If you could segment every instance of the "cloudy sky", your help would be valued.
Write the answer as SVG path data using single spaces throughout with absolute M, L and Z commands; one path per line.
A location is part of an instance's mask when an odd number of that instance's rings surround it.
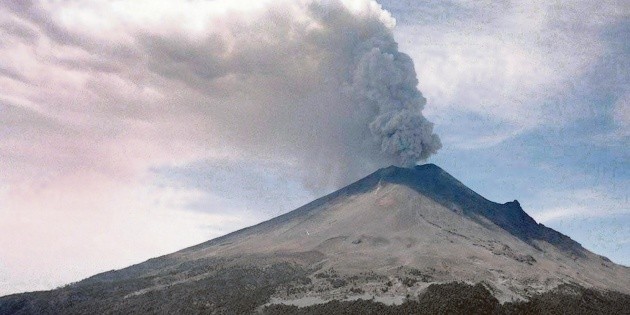
M 186 1 L 7 1 L 0 3 L 0 294 L 51 288 L 106 270 L 119 268 L 180 249 L 286 212 L 389 164 L 409 165 L 419 160 L 435 163 L 487 198 L 501 203 L 516 199 L 537 220 L 568 235 L 591 250 L 630 266 L 630 42 L 630 6 L 623 1 L 519 2 L 382 0 L 378 3 L 366 0 Z

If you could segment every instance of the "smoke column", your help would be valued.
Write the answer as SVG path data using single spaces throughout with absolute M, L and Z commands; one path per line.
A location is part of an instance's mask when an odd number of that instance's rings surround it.
M 16 33 L 12 41 L 43 45 L 29 50 L 34 55 L 25 55 L 18 44 L 0 47 L 0 54 L 39 62 L 30 68 L 5 70 L 40 88 L 27 91 L 16 83 L 4 87 L 16 99 L 31 99 L 41 117 L 51 117 L 58 128 L 44 131 L 46 124 L 14 125 L 4 139 L 9 145 L 24 142 L 43 151 L 35 155 L 13 148 L 17 158 L 32 157 L 33 161 L 20 161 L 36 168 L 45 165 L 51 169 L 32 171 L 43 173 L 64 169 L 93 171 L 111 176 L 133 176 L 136 171 L 175 162 L 179 165 L 216 157 L 273 165 L 296 176 L 313 189 L 339 187 L 389 164 L 410 166 L 431 156 L 442 146 L 432 124 L 421 114 L 426 101 L 420 92 L 412 60 L 399 50 L 392 33 L 396 21 L 374 1 L 360 0 L 193 1 L 138 1 L 122 3 L 97 3 L 82 5 L 70 2 L 52 6 L 37 2 L 9 2 L 7 9 L 19 19 L 27 21 L 39 33 Z M 69 129 L 78 136 L 68 138 Z M 48 157 L 44 164 L 36 157 Z M 7 116 L 5 122 L 19 121 Z
M 382 152 L 393 158 L 396 164 L 404 166 L 412 166 L 419 161 L 424 160 L 441 148 L 441 143 L 439 137 L 433 133 L 433 124 L 426 119 L 421 113 L 426 101 L 417 88 L 418 83 L 412 60 L 408 55 L 397 51 L 397 46 L 391 37 L 387 36 L 386 41 L 378 41 L 370 40 L 360 47 L 351 87 L 356 99 L 367 108 L 378 108 L 377 114 L 369 125 L 370 130 L 381 147 Z

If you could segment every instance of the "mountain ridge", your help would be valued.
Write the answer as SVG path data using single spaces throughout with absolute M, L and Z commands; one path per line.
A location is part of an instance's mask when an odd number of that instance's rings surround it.
M 269 232 L 286 223 L 297 220 L 306 221 L 318 211 L 322 211 L 322 207 L 341 198 L 347 198 L 371 192 L 388 183 L 407 187 L 435 200 L 456 215 L 463 215 L 484 226 L 495 224 L 517 238 L 532 246 L 539 252 L 545 254 L 539 242 L 546 241 L 570 255 L 572 259 L 585 258 L 588 252 L 581 245 L 565 235 L 536 222 L 522 209 L 517 201 L 498 203 L 490 201 L 466 186 L 447 172 L 435 164 L 426 164 L 408 168 L 404 168 L 393 166 L 382 168 L 332 193 L 328 194 L 287 213 L 249 227 L 244 228 L 196 245 L 183 249 L 172 254 L 154 258 L 149 260 L 152 268 L 168 265 L 173 262 L 173 255 L 185 255 L 211 248 L 218 248 L 227 247 L 233 244 L 235 239 L 250 237 Z M 98 278 L 111 273 L 120 271 L 113 271 L 94 276 Z M 133 269 L 144 265 L 141 263 L 125 269 Z M 607 258 L 597 255 L 605 261 L 610 262 Z
M 73 303 L 106 312 L 116 300 L 118 310 L 144 310 L 145 305 L 164 305 L 160 297 L 166 295 L 179 301 L 169 306 L 174 311 L 190 308 L 186 299 L 203 301 L 211 309 L 232 309 L 227 300 L 249 310 L 271 303 L 302 306 L 371 296 L 375 301 L 387 304 L 399 304 L 409 297 L 417 297 L 443 284 L 453 283 L 482 284 L 473 290 L 486 290 L 501 303 L 519 303 L 568 285 L 606 292 L 611 290 L 630 295 L 630 268 L 615 264 L 604 257 L 592 253 L 565 235 L 538 223 L 525 212 L 517 201 L 498 203 L 486 199 L 434 164 L 425 164 L 412 168 L 388 167 L 380 169 L 355 182 L 283 215 L 202 243 L 119 270 L 104 272 L 58 290 L 30 293 L 0 298 L 0 315 L 4 302 L 13 309 L 25 307 L 35 309 L 76 309 Z M 244 301 L 242 295 L 243 289 L 255 299 Z M 75 301 L 67 306 L 69 296 Z
M 453 206 L 463 209 L 465 214 L 480 214 L 501 226 L 509 228 L 514 227 L 515 221 L 520 222 L 524 221 L 529 225 L 525 227 L 516 225 L 519 238 L 526 240 L 533 236 L 542 237 L 546 234 L 555 245 L 564 245 L 565 249 L 579 255 L 583 249 L 582 245 L 567 236 L 538 223 L 524 211 L 517 200 L 501 204 L 487 199 L 466 186 L 454 177 L 435 164 L 430 163 L 408 168 L 397 167 L 392 165 L 378 170 L 334 192 L 314 200 L 294 210 L 266 221 L 229 233 L 225 235 L 191 247 L 193 249 L 217 243 L 251 229 L 278 223 L 296 216 L 303 215 L 320 205 L 343 195 L 349 196 L 365 192 L 384 181 L 404 185 L 435 199 L 457 213 Z M 523 228 L 534 228 L 540 229 L 529 233 Z M 478 206 L 471 209 L 469 204 L 483 204 L 482 208 Z M 493 217 L 492 215 L 505 215 L 507 211 L 507 216 Z

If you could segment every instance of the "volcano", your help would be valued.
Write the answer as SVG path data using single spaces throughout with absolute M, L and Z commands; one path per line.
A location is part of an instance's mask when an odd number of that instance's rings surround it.
M 627 312 L 630 290 L 630 268 L 616 264 L 604 257 L 592 253 L 570 238 L 535 221 L 514 201 L 501 204 L 486 200 L 436 165 L 426 164 L 411 168 L 387 167 L 335 192 L 278 217 L 186 249 L 120 270 L 106 272 L 56 290 L 18 294 L 0 298 L 0 313 L 169 313 L 176 312 L 205 313 L 298 312 L 322 305 L 329 307 L 362 307 L 360 303 L 371 303 L 380 307 L 394 307 L 411 303 L 447 303 L 457 298 L 441 300 L 438 293 L 450 285 L 459 288 L 456 292 L 476 292 L 472 299 L 487 301 L 492 309 L 505 311 L 505 305 L 511 305 L 512 312 L 524 304 L 545 301 L 559 307 L 568 307 L 549 295 L 560 296 L 579 304 L 588 292 L 596 304 L 606 300 L 620 312 Z

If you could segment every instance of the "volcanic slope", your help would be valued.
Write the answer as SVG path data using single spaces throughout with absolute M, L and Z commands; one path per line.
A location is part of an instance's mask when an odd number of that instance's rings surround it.
M 61 309 L 73 296 L 79 303 L 91 299 L 100 299 L 97 309 L 107 309 L 108 303 L 116 302 L 120 310 L 145 311 L 147 301 L 165 296 L 176 297 L 183 303 L 214 309 L 248 294 L 255 296 L 244 309 L 252 309 L 266 303 L 278 303 L 305 306 L 333 300 L 372 299 L 389 304 L 399 304 L 409 296 L 418 296 L 433 283 L 464 282 L 483 285 L 501 302 L 524 300 L 566 284 L 599 290 L 611 290 L 630 295 L 630 268 L 618 265 L 603 257 L 590 252 L 568 237 L 538 223 L 525 213 L 517 201 L 501 204 L 489 201 L 468 188 L 436 165 L 426 164 L 412 168 L 388 167 L 380 170 L 346 187 L 281 216 L 186 249 L 120 270 L 97 275 L 57 291 L 40 292 L 38 297 L 21 295 L 0 299 L 0 312 L 9 305 L 17 310 L 40 303 L 47 306 L 53 298 Z M 220 291 L 229 297 L 211 298 Z M 187 293 L 172 293 L 185 287 Z M 141 305 L 132 301 L 145 298 Z
M 271 257 L 300 257 L 325 269 L 332 268 L 343 275 L 369 271 L 385 275 L 402 266 L 417 269 L 424 275 L 437 281 L 484 281 L 502 289 L 520 294 L 535 288 L 544 290 L 562 283 L 574 283 L 587 287 L 597 287 L 630 293 L 630 269 L 610 262 L 607 258 L 592 253 L 565 235 L 537 223 L 524 212 L 517 201 L 500 204 L 489 201 L 468 188 L 436 165 L 427 164 L 410 169 L 391 167 L 380 170 L 353 184 L 291 212 L 271 220 L 176 253 L 172 256 L 181 261 L 193 261 L 201 258 L 256 254 Z

